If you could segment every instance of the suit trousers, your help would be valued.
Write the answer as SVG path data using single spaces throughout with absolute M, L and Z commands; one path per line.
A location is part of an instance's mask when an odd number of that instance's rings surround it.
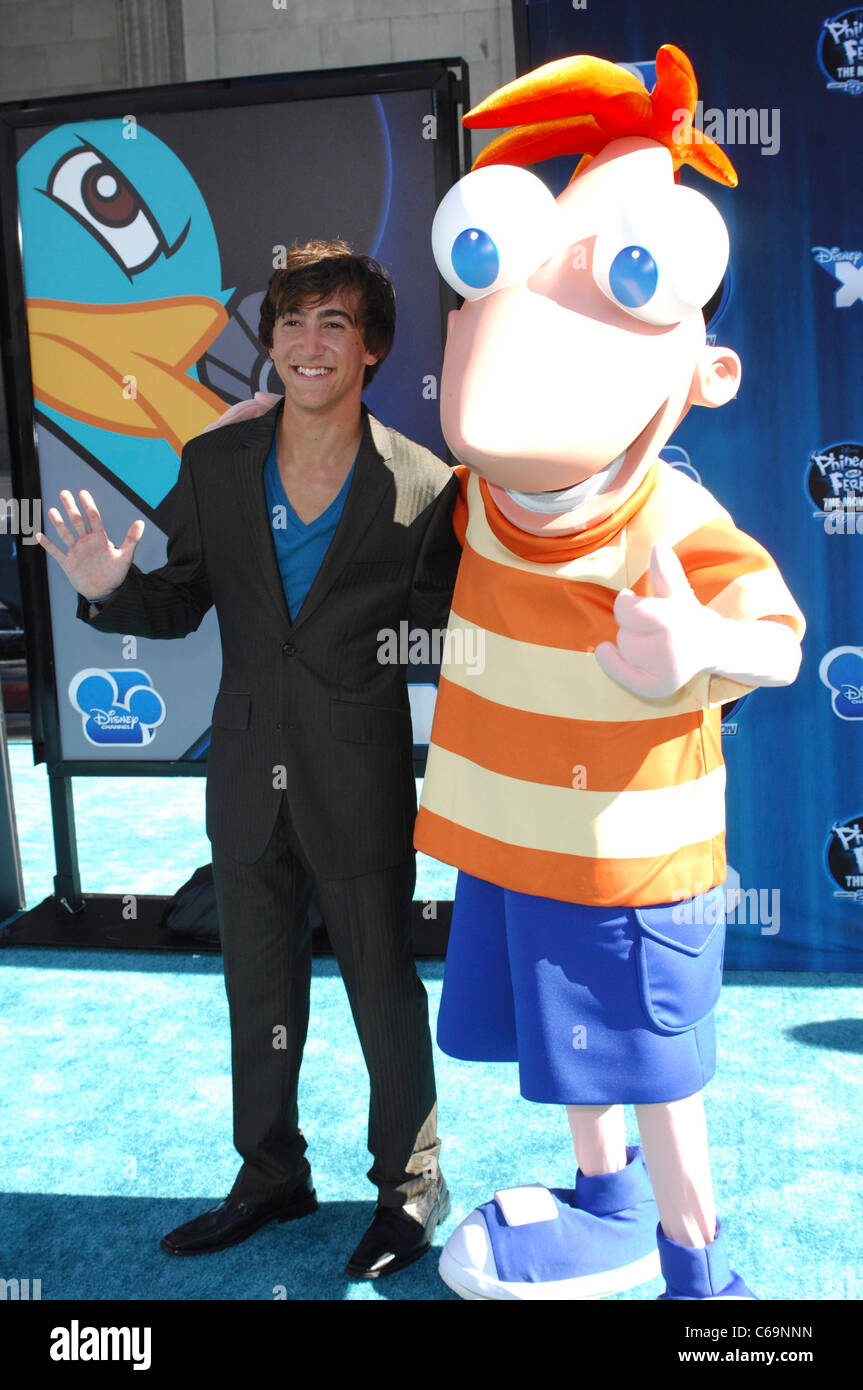
M 370 1080 L 368 1146 L 375 1160 L 367 1176 L 378 1186 L 381 1205 L 400 1206 L 415 1201 L 439 1175 L 435 1083 L 426 991 L 417 973 L 412 948 L 411 903 L 415 880 L 415 856 L 390 868 L 352 878 L 330 880 L 312 872 L 292 824 L 285 793 L 266 851 L 251 865 L 233 858 L 223 843 L 213 843 L 213 867 L 231 1028 L 234 1142 L 243 1162 L 230 1196 L 238 1200 L 259 1202 L 288 1191 L 309 1174 L 305 1139 L 299 1127 L 297 1097 L 300 1066 L 308 1028 L 312 953 L 308 909 L 315 892 L 344 981 Z

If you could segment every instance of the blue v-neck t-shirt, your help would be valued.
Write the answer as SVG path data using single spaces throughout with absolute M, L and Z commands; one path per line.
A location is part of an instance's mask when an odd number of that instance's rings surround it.
M 324 511 L 306 525 L 295 512 L 286 495 L 278 470 L 276 435 L 273 441 L 264 469 L 264 478 L 268 512 L 272 528 L 276 557 L 291 618 L 295 620 L 317 574 L 340 520 L 354 471 L 354 462 L 338 494 Z

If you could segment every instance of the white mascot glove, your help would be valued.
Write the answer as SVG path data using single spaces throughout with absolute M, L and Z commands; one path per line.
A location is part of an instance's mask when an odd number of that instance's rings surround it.
M 721 645 L 720 632 L 726 621 L 699 601 L 694 594 L 678 557 L 670 547 L 655 545 L 651 553 L 650 576 L 654 597 L 637 597 L 630 588 L 620 591 L 614 605 L 614 615 L 619 627 L 616 643 L 602 642 L 595 649 L 596 658 L 605 673 L 630 691 L 647 698 L 660 698 L 674 693 L 700 672 L 712 670 Z
M 767 618 L 751 621 L 724 618 L 697 600 L 678 557 L 670 547 L 655 545 L 650 556 L 650 579 L 655 597 L 637 597 L 630 589 L 621 590 L 614 604 L 614 614 L 619 626 L 616 643 L 601 642 L 594 651 L 603 672 L 630 691 L 645 698 L 660 699 L 672 694 L 700 673 L 722 676 L 748 687 L 789 685 L 795 678 L 801 661 L 800 643 L 787 624 Z
M 225 425 L 238 422 L 245 419 L 255 418 L 264 414 L 269 410 L 282 398 L 278 395 L 259 391 L 255 393 L 254 398 L 239 402 L 227 410 L 216 420 L 205 426 L 203 433 Z

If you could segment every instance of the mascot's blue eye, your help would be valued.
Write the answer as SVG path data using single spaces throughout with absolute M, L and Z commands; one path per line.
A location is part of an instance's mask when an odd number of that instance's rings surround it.
M 629 246 L 620 251 L 615 257 L 609 269 L 608 280 L 612 293 L 619 302 L 629 308 L 639 308 L 651 299 L 655 292 L 658 281 L 658 268 L 649 251 L 639 246 Z
M 453 267 L 459 277 L 465 284 L 477 289 L 484 289 L 493 283 L 499 273 L 500 259 L 496 245 L 488 234 L 478 228 L 468 228 L 461 232 L 452 244 L 451 259 Z

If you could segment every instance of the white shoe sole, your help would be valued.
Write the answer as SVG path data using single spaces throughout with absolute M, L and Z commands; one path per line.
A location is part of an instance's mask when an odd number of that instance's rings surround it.
M 617 1269 L 571 1279 L 531 1283 L 517 1283 L 498 1280 L 461 1266 L 443 1249 L 439 1264 L 439 1273 L 445 1284 L 462 1299 L 485 1301 L 524 1301 L 589 1300 L 627 1291 L 649 1281 L 660 1273 L 658 1250 L 631 1264 Z

